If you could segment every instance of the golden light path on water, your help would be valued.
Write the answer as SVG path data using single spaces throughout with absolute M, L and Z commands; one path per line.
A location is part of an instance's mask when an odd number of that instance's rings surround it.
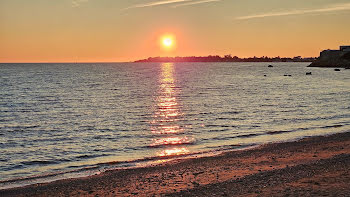
M 170 156 L 186 154 L 190 152 L 188 148 L 183 145 L 191 143 L 195 140 L 194 139 L 183 135 L 184 130 L 179 124 L 179 120 L 183 117 L 183 113 L 181 111 L 181 105 L 178 104 L 177 99 L 180 89 L 176 86 L 175 82 L 174 73 L 174 63 L 162 63 L 161 66 L 161 72 L 159 78 L 159 87 L 158 94 L 156 100 L 156 110 L 153 121 L 151 123 L 151 130 L 154 135 L 157 136 L 152 142 L 151 147 L 159 147 L 163 150 L 156 152 L 157 156 Z

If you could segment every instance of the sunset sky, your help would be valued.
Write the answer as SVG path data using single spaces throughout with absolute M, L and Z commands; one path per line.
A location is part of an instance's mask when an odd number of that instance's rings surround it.
M 199 56 L 232 54 L 240 57 L 259 56 L 318 56 L 321 50 L 330 48 L 335 49 L 340 45 L 350 45 L 350 0 L 0 0 L 0 62 L 105 62 L 130 61 L 157 56 Z M 173 35 L 176 45 L 170 50 L 162 47 L 160 39 L 166 35 Z

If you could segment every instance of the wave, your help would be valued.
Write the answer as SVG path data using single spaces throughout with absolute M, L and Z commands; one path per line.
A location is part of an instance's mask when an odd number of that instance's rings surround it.
M 283 133 L 287 133 L 301 131 L 309 130 L 320 129 L 324 129 L 337 128 L 342 127 L 348 125 L 346 124 L 342 125 L 336 124 L 338 125 L 332 125 L 317 127 L 313 127 L 301 128 L 297 128 L 289 130 L 273 131 L 269 131 L 265 133 L 267 134 L 274 135 Z
M 148 147 L 152 148 L 168 146 L 184 145 L 193 144 L 197 141 L 193 138 L 191 138 L 184 136 L 186 137 L 169 137 L 157 139 L 154 139 L 152 145 L 151 143 Z
M 332 125 L 330 126 L 325 126 L 320 128 L 337 128 L 345 126 L 346 125 Z
M 232 125 L 225 125 L 213 124 L 204 125 L 207 127 L 216 127 L 229 128 L 233 128 L 238 127 L 240 126 Z
M 257 136 L 264 135 L 264 134 L 255 133 L 253 134 L 247 134 L 235 136 L 238 138 L 248 138 Z
M 100 157 L 106 156 L 110 156 L 110 154 L 89 154 L 91 155 L 86 154 L 85 155 L 81 155 L 74 158 L 79 159 L 88 159 Z
M 34 165 L 45 165 L 56 164 L 60 163 L 58 161 L 42 160 L 35 160 L 31 161 L 25 161 L 20 163 L 27 166 Z

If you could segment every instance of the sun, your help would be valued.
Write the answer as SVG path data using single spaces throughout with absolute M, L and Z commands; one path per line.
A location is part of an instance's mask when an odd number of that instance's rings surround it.
M 172 35 L 167 34 L 169 35 L 164 35 L 162 36 L 160 41 L 161 43 L 162 48 L 168 51 L 169 50 L 173 50 L 175 47 L 175 37 Z
M 171 38 L 167 37 L 168 38 L 163 38 L 163 45 L 166 47 L 171 47 L 173 44 L 173 40 Z

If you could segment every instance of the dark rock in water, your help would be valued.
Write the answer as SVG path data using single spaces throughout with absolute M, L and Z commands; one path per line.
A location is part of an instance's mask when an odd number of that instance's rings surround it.
M 264 75 L 265 78 L 267 75 Z
M 270 68 L 274 66 L 270 65 L 267 67 L 271 67 Z
M 341 49 L 339 50 L 325 50 L 320 53 L 320 57 L 310 64 L 309 67 L 338 67 L 344 68 L 349 67 L 350 63 L 350 46 L 343 46 L 339 48 Z
M 288 75 L 290 77 L 293 75 Z
M 306 72 L 306 75 L 312 75 L 312 72 Z
M 289 76 L 286 74 L 284 74 L 284 76 Z
M 340 69 L 334 69 L 334 71 L 340 71 Z

